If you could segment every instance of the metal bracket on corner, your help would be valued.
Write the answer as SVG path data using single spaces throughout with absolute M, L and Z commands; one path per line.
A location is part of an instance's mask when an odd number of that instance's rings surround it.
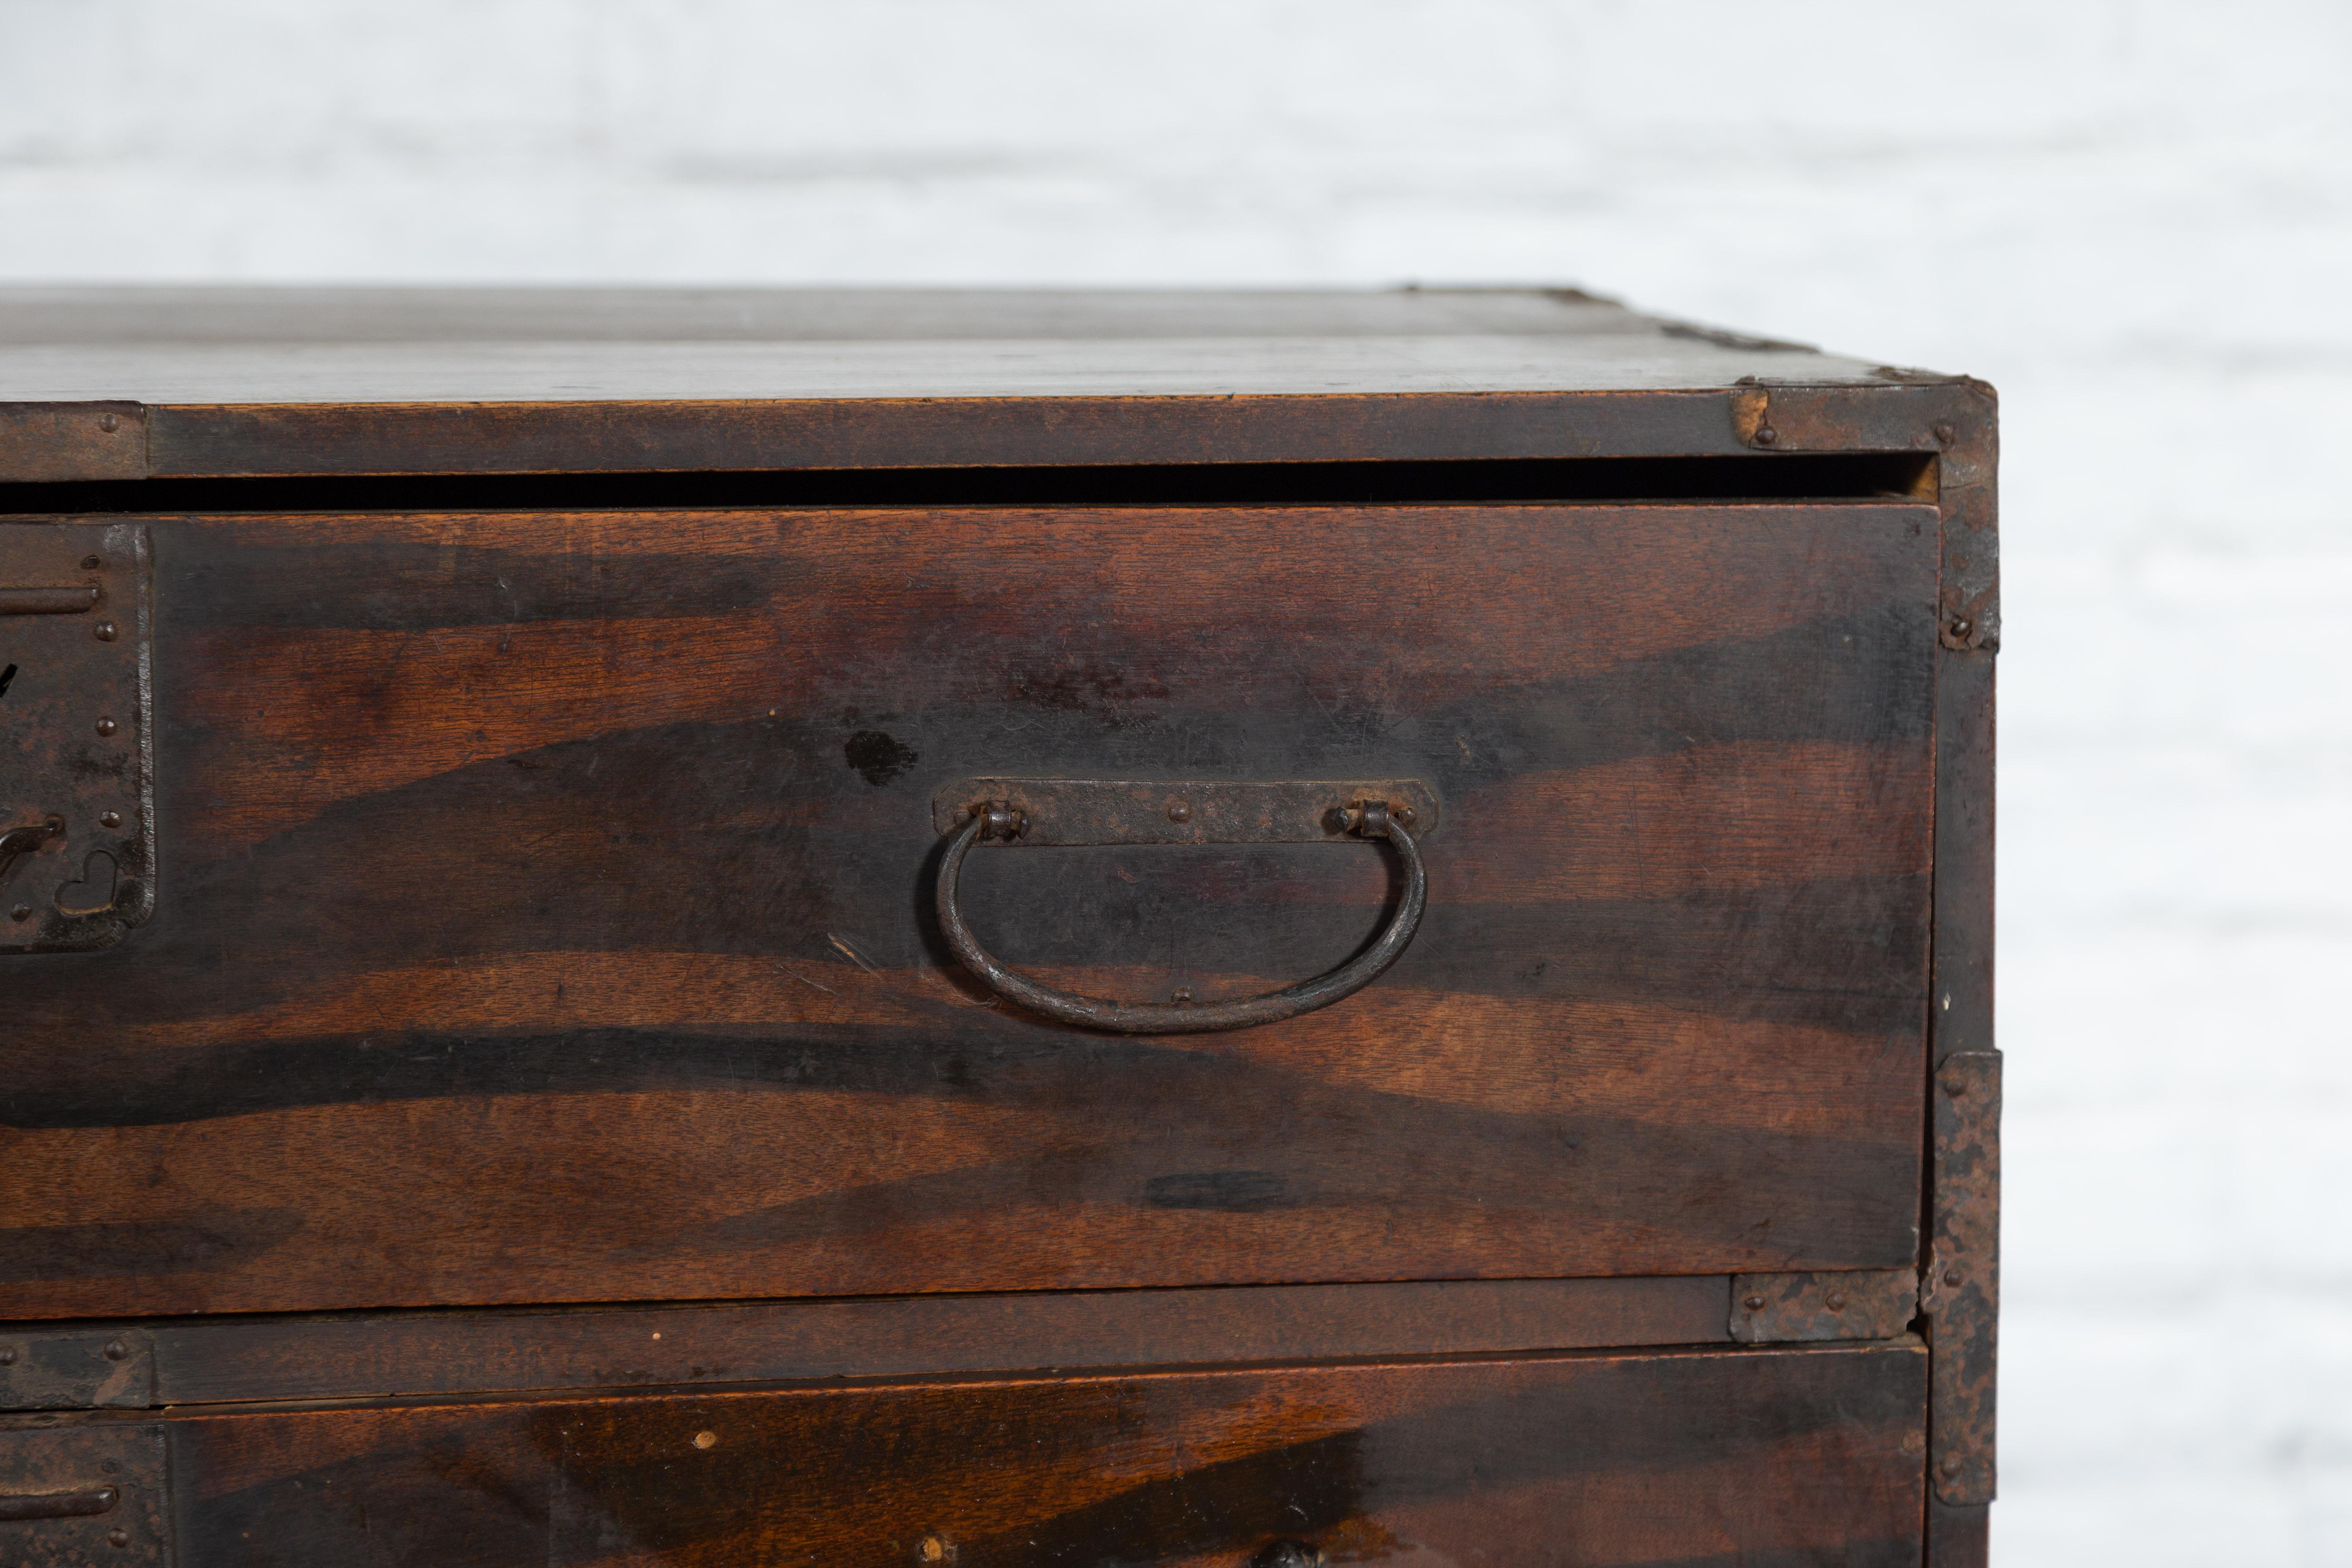
M 0 1330 L 0 1413 L 150 1407 L 156 1404 L 155 1357 L 152 1335 L 138 1329 L 103 1330 Z
M 84 952 L 110 947 L 153 911 L 156 896 L 149 530 L 143 523 L 0 523 L 0 730 L 9 740 L 0 750 L 0 954 Z
M 1728 1330 L 1734 1342 L 1755 1344 L 1885 1339 L 1906 1332 L 1916 1312 L 1916 1278 L 1909 1268 L 1738 1275 L 1733 1279 Z
M 1990 1503 L 1996 1493 L 1995 1388 L 1999 1288 L 1999 1205 L 2001 1058 L 1997 1050 L 1954 1051 L 1937 1068 L 1932 1086 L 1933 1111 L 1931 1232 L 1920 1300 L 1930 1347 L 1929 1468 L 1936 1495 L 1948 1505 Z

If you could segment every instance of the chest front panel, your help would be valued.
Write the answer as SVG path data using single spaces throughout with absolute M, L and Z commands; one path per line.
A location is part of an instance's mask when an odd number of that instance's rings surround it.
M 179 516 L 152 520 L 159 894 L 153 917 L 109 952 L 12 960 L 0 1101 L 18 1189 L 0 1238 L 0 1280 L 16 1317 L 1260 1282 L 1906 1268 L 1916 1262 L 1924 1093 L 1937 538 L 1932 508 L 1853 504 Z M 1234 1033 L 1123 1039 L 1036 1019 L 971 984 L 938 936 L 933 793 L 954 779 L 995 775 L 1120 780 L 1417 779 L 1440 798 L 1423 926 L 1397 966 L 1362 993 L 1308 1016 Z M 1361 843 L 990 848 L 962 879 L 971 926 L 1008 963 L 1097 995 L 1211 1000 L 1277 987 L 1343 963 L 1382 924 L 1396 874 L 1390 850 Z

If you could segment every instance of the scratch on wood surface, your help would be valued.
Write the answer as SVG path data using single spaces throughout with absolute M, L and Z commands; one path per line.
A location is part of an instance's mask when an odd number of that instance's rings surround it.
M 825 936 L 828 942 L 867 973 L 880 973 L 879 968 L 837 934 L 828 931 Z

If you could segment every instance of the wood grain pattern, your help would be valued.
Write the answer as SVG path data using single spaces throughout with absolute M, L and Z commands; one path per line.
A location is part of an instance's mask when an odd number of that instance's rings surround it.
M 1567 289 L 792 289 L 760 288 L 118 286 L 14 284 L 0 288 L 0 344 L 197 343 L 297 344 L 380 342 L 785 342 L 1118 340 L 1569 334 L 1620 337 L 1655 327 L 1615 302 Z
M 1064 1380 L 208 1415 L 173 1421 L 183 1568 L 312 1564 L 695 1564 L 1143 1563 L 1237 1567 L 1279 1539 L 1303 1542 L 1335 1562 L 1386 1559 L 1596 1565 L 1896 1568 L 1920 1560 L 1922 1353 L 1913 1345 L 1759 1351 L 1139 1374 Z
M 159 519 L 157 681 L 167 886 L 159 915 L 118 952 L 12 972 L 0 1092 L 10 1167 L 28 1173 L 0 1234 L 0 1314 L 13 1317 L 1078 1287 L 1903 1268 L 1915 1262 L 1920 1161 L 1937 534 L 1931 508 L 1849 505 L 404 515 Z M 937 783 L 983 772 L 1117 776 L 1423 776 L 1445 795 L 1423 934 L 1379 987 L 1327 1012 L 1231 1037 L 1133 1042 L 1079 1036 L 985 1005 L 942 960 L 924 902 Z M 966 879 L 974 926 L 1011 963 L 1125 994 L 1257 990 L 1332 967 L 1379 923 L 1389 872 L 1374 848 L 992 851 Z

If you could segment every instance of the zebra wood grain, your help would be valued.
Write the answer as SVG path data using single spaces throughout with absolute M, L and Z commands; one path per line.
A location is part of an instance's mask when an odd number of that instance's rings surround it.
M 1937 514 L 1927 506 L 1846 504 L 189 516 L 155 520 L 163 903 L 120 950 L 12 971 L 0 1095 L 17 1189 L 0 1241 L 0 1317 L 1352 1279 L 1543 1277 L 1909 1267 L 1916 1259 L 1930 840 Z M 985 1005 L 940 952 L 920 890 L 936 853 L 927 801 L 943 779 L 991 772 L 1126 776 L 1422 776 L 1444 795 L 1424 931 L 1390 976 L 1330 1011 L 1222 1039 L 1107 1040 Z M 1390 873 L 1370 846 L 999 853 L 967 878 L 971 919 L 993 950 L 1056 983 L 1118 995 L 1239 994 L 1331 968 L 1378 925 Z
M 1841 1563 L 1854 1568 L 1910 1568 L 1920 1561 L 1924 1355 L 1914 1343 L 1856 1349 L 1649 1354 L 1218 1371 L 711 1394 L 225 1414 L 173 1421 L 184 1568 L 407 1564 L 843 1564 L 1158 1563 L 1236 1568 L 1286 1539 L 1337 1562 L 1386 1559 L 1610 1565 Z

